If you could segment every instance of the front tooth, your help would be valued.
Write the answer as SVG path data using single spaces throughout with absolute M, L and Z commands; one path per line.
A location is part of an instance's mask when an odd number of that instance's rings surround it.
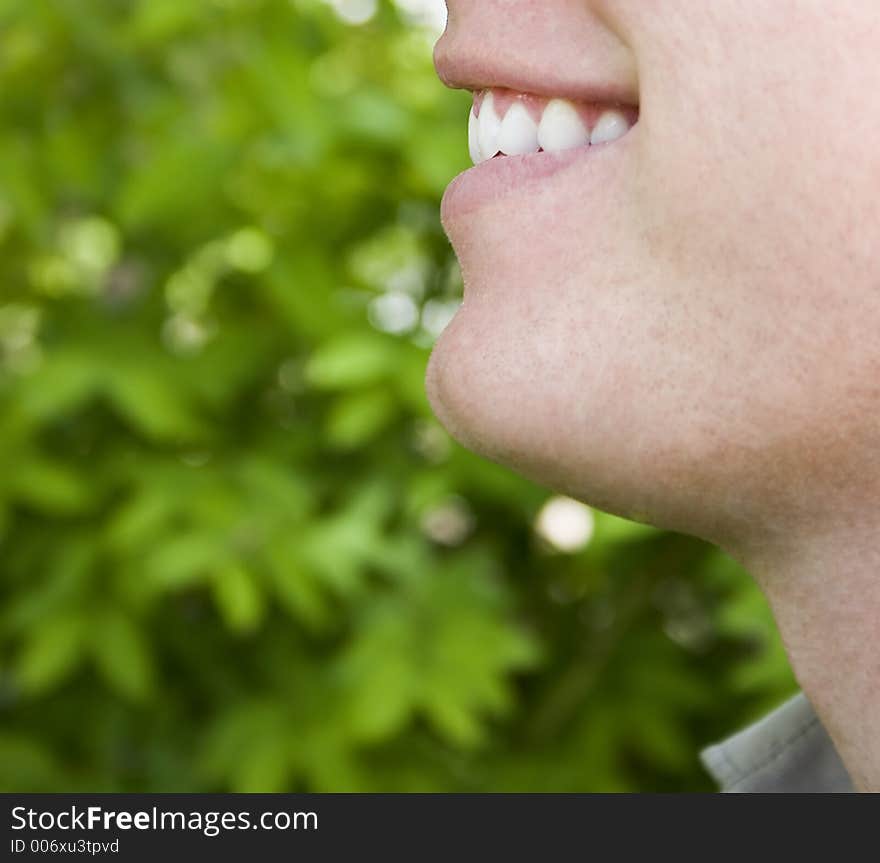
M 600 116 L 592 133 L 591 140 L 592 145 L 610 142 L 619 139 L 630 129 L 629 121 L 621 112 L 614 110 L 607 110 Z
M 498 147 L 501 152 L 507 155 L 520 155 L 537 152 L 539 148 L 538 139 L 538 128 L 525 106 L 520 102 L 515 102 L 510 107 L 501 124 L 498 139 Z
M 562 99 L 553 99 L 547 104 L 538 128 L 538 140 L 540 147 L 549 152 L 561 151 L 589 144 L 590 136 L 575 107 L 569 101 Z
M 479 144 L 479 121 L 472 106 L 468 120 L 468 137 L 469 151 L 472 162 L 476 165 L 483 161 Z
M 498 151 L 498 138 L 501 124 L 494 107 L 493 93 L 488 92 L 483 99 L 478 120 L 479 124 L 478 142 L 482 161 L 492 158 Z

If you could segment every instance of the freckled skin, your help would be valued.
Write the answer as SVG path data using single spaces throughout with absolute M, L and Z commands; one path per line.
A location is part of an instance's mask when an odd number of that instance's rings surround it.
M 880 99 L 880 9 L 874 0 L 830 4 L 825 0 L 656 0 L 448 0 L 449 27 L 435 49 L 439 67 L 458 70 L 446 83 L 475 89 L 554 74 L 567 87 L 608 79 L 635 94 L 641 115 L 624 158 L 584 161 L 475 210 L 443 219 L 465 276 L 465 303 L 434 349 L 425 383 L 435 412 L 454 436 L 473 450 L 605 510 L 710 540 L 747 565 L 771 600 L 798 677 L 822 716 L 860 788 L 880 789 L 880 560 L 876 560 L 880 523 Z

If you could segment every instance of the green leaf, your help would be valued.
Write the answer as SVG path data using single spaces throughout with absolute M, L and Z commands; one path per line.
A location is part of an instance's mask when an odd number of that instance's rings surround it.
M 232 562 L 219 570 L 213 578 L 212 585 L 214 599 L 219 610 L 228 627 L 235 632 L 246 633 L 255 630 L 263 619 L 265 608 L 263 595 L 251 574 L 239 562 Z
M 471 570 L 469 576 L 463 569 L 442 574 L 437 572 L 424 581 L 409 583 L 415 595 L 377 602 L 364 618 L 362 628 L 341 661 L 338 672 L 349 689 L 349 710 L 352 733 L 371 740 L 395 733 L 416 714 L 423 713 L 434 728 L 451 744 L 467 749 L 483 743 L 486 717 L 503 714 L 511 708 L 507 677 L 511 672 L 533 666 L 538 659 L 534 640 L 500 618 L 492 595 L 477 589 L 469 579 L 479 571 Z
M 152 552 L 144 562 L 144 568 L 148 579 L 157 591 L 175 590 L 201 583 L 225 560 L 225 551 L 216 534 L 194 532 L 168 536 Z
M 98 669 L 111 688 L 122 697 L 135 701 L 143 701 L 152 693 L 155 683 L 155 672 L 149 647 L 139 628 L 134 622 L 119 611 L 111 610 L 99 615 L 91 624 L 89 634 L 90 649 Z
M 595 524 L 594 541 L 599 544 L 621 542 L 625 542 L 647 538 L 660 535 L 660 531 L 652 526 L 622 518 L 599 510 L 593 509 Z
M 292 719 L 276 704 L 265 701 L 242 701 L 224 710 L 210 725 L 203 737 L 201 760 L 207 773 L 214 777 L 224 777 L 227 787 L 241 793 L 277 791 L 284 791 L 292 768 L 290 727 Z
M 383 144 L 396 144 L 404 141 L 410 124 L 410 117 L 407 111 L 381 91 L 362 88 L 345 101 L 339 108 L 338 115 L 347 132 L 362 140 Z
M 375 389 L 340 397 L 328 417 L 326 429 L 328 443 L 340 449 L 352 449 L 364 445 L 382 431 L 396 413 L 397 406 L 393 396 L 387 389 Z
M 64 782 L 64 778 L 48 748 L 31 735 L 12 733 L 0 733 L 0 763 L 4 767 L 0 774 L 0 793 L 38 793 L 49 787 L 57 787 Z
M 40 693 L 53 687 L 72 674 L 81 661 L 87 630 L 85 617 L 73 612 L 67 612 L 45 619 L 30 631 L 25 641 L 16 666 L 16 679 L 25 692 L 32 694 Z
M 170 378 L 161 379 L 150 369 L 126 368 L 119 373 L 110 375 L 105 385 L 108 395 L 116 408 L 133 426 L 146 435 L 159 441 L 179 442 L 197 440 L 205 434 L 205 427 L 193 410 L 191 405 Z
M 320 389 L 349 389 L 377 383 L 394 372 L 397 353 L 392 342 L 378 335 L 361 332 L 337 337 L 325 343 L 313 353 L 306 367 L 306 379 L 313 386 Z
M 60 349 L 51 354 L 40 366 L 33 376 L 24 381 L 16 402 L 19 411 L 29 419 L 44 422 L 68 414 L 88 402 L 94 396 L 102 376 L 99 359 L 84 352 Z
M 73 514 L 87 510 L 94 500 L 94 489 L 86 478 L 65 465 L 30 452 L 25 458 L 16 464 L 9 479 L 11 496 L 48 513 L 57 514 Z
M 327 593 L 319 579 L 305 564 L 298 550 L 299 545 L 296 539 L 283 535 L 274 539 L 267 549 L 267 557 L 268 573 L 276 595 L 280 603 L 294 619 L 312 629 L 320 630 L 325 628 L 331 619 Z
M 263 737 L 255 740 L 248 749 L 246 755 L 233 771 L 230 784 L 232 791 L 239 793 L 279 793 L 287 790 L 290 768 L 287 743 L 285 737 Z

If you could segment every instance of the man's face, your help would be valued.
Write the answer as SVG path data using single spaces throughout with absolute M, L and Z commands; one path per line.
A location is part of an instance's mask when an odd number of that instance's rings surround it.
M 478 91 L 499 88 L 538 95 L 536 121 L 548 97 L 567 96 L 584 116 L 596 116 L 613 101 L 638 108 L 638 123 L 618 141 L 556 154 L 498 156 L 467 173 L 446 193 L 442 220 L 463 268 L 466 301 L 434 350 L 426 384 L 440 420 L 468 447 L 606 510 L 708 538 L 735 552 L 850 517 L 877 495 L 880 478 L 880 8 L 875 0 L 711 0 L 448 0 L 449 25 L 434 54 L 446 83 Z

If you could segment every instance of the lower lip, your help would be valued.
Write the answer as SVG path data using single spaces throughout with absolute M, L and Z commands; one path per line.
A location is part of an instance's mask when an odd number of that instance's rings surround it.
M 441 203 L 441 218 L 444 223 L 501 200 L 516 192 L 537 184 L 575 164 L 589 164 L 599 173 L 604 173 L 613 162 L 617 162 L 632 145 L 639 124 L 635 124 L 622 138 L 602 145 L 572 149 L 555 153 L 542 152 L 519 156 L 498 156 L 477 165 L 458 175 L 447 187 Z

